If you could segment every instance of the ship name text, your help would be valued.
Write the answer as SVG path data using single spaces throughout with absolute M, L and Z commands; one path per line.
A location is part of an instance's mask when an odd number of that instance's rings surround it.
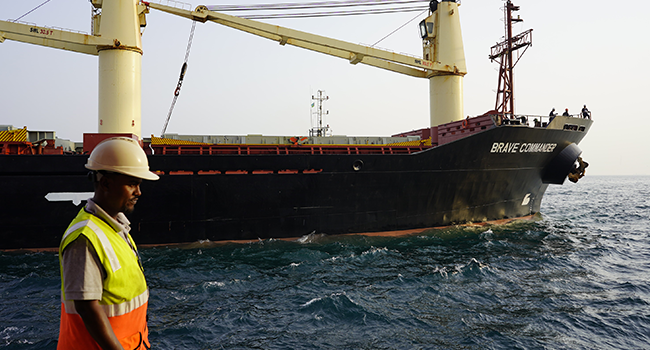
M 552 153 L 558 144 L 554 143 L 514 143 L 494 142 L 490 151 L 490 153 Z

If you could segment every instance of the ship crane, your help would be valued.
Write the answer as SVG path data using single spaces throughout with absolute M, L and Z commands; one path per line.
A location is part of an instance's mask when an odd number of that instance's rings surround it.
M 269 24 L 212 11 L 202 5 L 191 11 L 152 2 L 142 2 L 150 8 L 176 15 L 200 22 L 210 21 L 272 40 L 277 41 L 281 46 L 290 45 L 345 59 L 354 65 L 360 63 L 415 77 L 430 79 L 430 121 L 432 127 L 452 121 L 462 120 L 464 117 L 462 77 L 467 73 L 465 61 L 458 9 L 459 4 L 454 0 L 444 0 L 439 3 L 435 0 L 430 3 L 430 15 L 420 23 L 420 31 L 423 42 L 423 57 L 419 58 L 343 41 Z
M 98 117 L 98 132 L 104 134 L 130 134 L 141 138 L 141 75 L 142 45 L 140 28 L 146 25 L 145 15 L 151 8 L 203 23 L 210 21 L 276 41 L 283 45 L 292 45 L 348 60 L 352 64 L 364 64 L 415 77 L 430 79 L 430 121 L 432 126 L 464 119 L 463 94 L 463 77 L 466 73 L 466 68 L 458 9 L 459 4 L 454 0 L 430 1 L 430 15 L 419 24 L 423 45 L 423 57 L 419 58 L 294 30 L 212 11 L 202 4 L 192 11 L 151 2 L 139 1 L 90 0 L 95 9 L 92 36 L 63 30 L 5 21 L 0 21 L 0 43 L 7 39 L 99 56 Z
M 146 25 L 145 13 L 149 10 L 145 5 L 135 0 L 130 1 L 90 0 L 97 11 L 93 15 L 92 35 L 72 31 L 20 23 L 15 21 L 0 21 L 0 43 L 7 39 L 32 44 L 98 56 L 98 133 L 103 134 L 111 134 L 134 135 L 141 139 L 141 79 L 142 45 L 140 28 Z M 104 17 L 99 13 L 101 8 Z

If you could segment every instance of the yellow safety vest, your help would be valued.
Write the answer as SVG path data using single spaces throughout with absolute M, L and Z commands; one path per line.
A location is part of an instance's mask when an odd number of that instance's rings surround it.
M 142 268 L 138 257 L 120 234 L 104 221 L 82 208 L 76 217 L 71 223 L 63 236 L 59 249 L 59 259 L 61 271 L 61 294 L 62 298 L 61 321 L 58 349 L 100 349 L 87 331 L 83 321 L 74 308 L 74 301 L 65 299 L 62 262 L 62 254 L 65 248 L 83 234 L 93 246 L 106 273 L 106 277 L 103 282 L 102 298 L 98 302 L 105 312 L 118 339 L 125 349 L 137 349 L 150 348 L 146 318 L 146 314 L 148 302 L 148 290 Z M 127 234 L 130 243 L 135 248 L 135 244 L 131 237 Z

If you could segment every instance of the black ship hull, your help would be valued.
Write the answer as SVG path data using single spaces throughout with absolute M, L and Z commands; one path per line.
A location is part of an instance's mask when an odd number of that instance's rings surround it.
M 216 241 L 298 237 L 311 233 L 340 234 L 405 230 L 522 217 L 539 212 L 543 195 L 549 183 L 562 183 L 580 153 L 577 145 L 586 132 L 510 126 L 501 126 L 413 154 L 385 155 L 368 154 L 284 155 L 152 155 L 149 159 L 151 169 L 165 172 L 159 181 L 142 183 L 142 196 L 130 217 L 133 237 L 138 244 L 168 244 L 205 240 Z M 0 155 L 0 175 L 4 207 L 1 211 L 0 249 L 57 248 L 63 231 L 85 202 L 52 199 L 55 194 L 93 192 L 84 167 L 87 155 L 48 155 L 36 156 Z

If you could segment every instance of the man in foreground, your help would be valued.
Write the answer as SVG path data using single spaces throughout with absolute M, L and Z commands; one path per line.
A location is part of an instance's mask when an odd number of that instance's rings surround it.
M 62 301 L 61 320 L 58 349 L 150 349 L 146 317 L 149 294 L 137 248 L 130 235 L 130 224 L 125 215 L 131 213 L 141 194 L 140 185 L 143 179 L 158 180 L 158 176 L 150 171 L 146 155 L 136 140 L 122 137 L 106 139 L 98 144 L 92 152 L 85 167 L 92 171 L 89 175 L 94 183 L 94 195 L 71 223 L 63 236 L 59 249 L 62 286 Z

